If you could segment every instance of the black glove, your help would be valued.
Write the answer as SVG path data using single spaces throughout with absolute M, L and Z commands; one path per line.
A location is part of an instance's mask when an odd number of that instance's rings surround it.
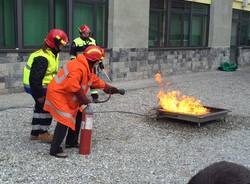
M 104 69 L 104 65 L 102 61 L 100 62 L 99 63 L 99 67 L 102 71 Z
M 87 96 L 84 94 L 82 90 L 81 90 L 77 92 L 76 95 L 77 98 L 81 106 L 82 105 L 89 105 L 87 104 L 91 103 L 91 99 L 90 101 Z
M 110 94 L 114 94 L 119 93 L 119 90 L 117 88 L 107 84 L 105 84 L 105 86 L 103 90 L 105 93 Z
M 96 94 L 91 94 L 91 95 L 93 102 L 99 101 L 98 100 L 98 96 L 99 97 L 98 93 L 94 93 Z

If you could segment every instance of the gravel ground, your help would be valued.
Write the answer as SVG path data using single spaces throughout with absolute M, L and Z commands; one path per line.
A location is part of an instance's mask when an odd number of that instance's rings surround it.
M 92 184 L 105 183 L 121 183 L 125 184 L 134 183 L 151 183 L 182 184 L 187 183 L 190 178 L 201 169 L 216 161 L 226 160 L 238 163 L 250 167 L 250 103 L 250 67 L 230 73 L 219 71 L 171 76 L 167 79 L 172 82 L 171 89 L 179 89 L 186 95 L 193 95 L 202 101 L 205 105 L 232 110 L 224 121 L 217 121 L 198 127 L 189 123 L 174 122 L 170 120 L 155 120 L 152 108 L 157 106 L 156 94 L 159 88 L 153 85 L 151 80 L 143 89 L 137 89 L 143 81 L 136 81 L 118 84 L 125 88 L 130 84 L 130 88 L 125 96 L 114 95 L 106 104 L 94 104 L 95 116 L 95 121 L 92 136 L 92 152 L 90 156 L 86 157 L 79 155 L 77 149 L 65 149 L 69 156 L 67 159 L 58 159 L 48 155 L 49 145 L 29 140 L 30 126 L 32 114 L 32 101 L 30 97 L 24 94 L 1 95 L 0 100 L 0 123 L 1 127 L 0 134 L 0 183 L 72 183 L 88 183 Z M 145 116 L 127 113 L 103 112 L 104 111 L 121 111 L 137 113 Z M 55 124 L 54 121 L 50 130 L 53 131 Z

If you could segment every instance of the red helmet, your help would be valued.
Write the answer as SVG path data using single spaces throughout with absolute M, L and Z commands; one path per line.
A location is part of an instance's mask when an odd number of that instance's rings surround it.
M 85 37 L 89 37 L 89 36 L 91 32 L 90 28 L 86 25 L 83 25 L 79 27 L 79 31 L 81 35 L 82 33 L 84 36 Z
M 46 44 L 51 48 L 54 48 L 60 46 L 58 45 L 63 45 L 63 46 L 67 44 L 68 40 L 68 36 L 67 35 L 63 30 L 59 29 L 51 29 L 46 38 L 45 39 Z
M 92 46 L 88 46 L 83 53 L 85 57 L 89 60 L 94 62 L 99 61 L 104 59 L 105 54 L 104 49 L 103 49 L 98 46 L 90 45 Z

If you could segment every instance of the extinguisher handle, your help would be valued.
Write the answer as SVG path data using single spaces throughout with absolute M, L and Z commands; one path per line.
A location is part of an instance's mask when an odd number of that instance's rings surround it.
M 93 109 L 91 104 L 90 103 L 85 107 L 84 112 L 87 114 L 93 114 Z

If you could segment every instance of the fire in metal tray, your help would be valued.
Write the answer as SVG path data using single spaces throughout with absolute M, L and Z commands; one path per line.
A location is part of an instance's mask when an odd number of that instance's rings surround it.
M 225 109 L 221 109 L 213 107 L 209 107 L 205 106 L 201 103 L 201 101 L 194 97 L 190 96 L 183 95 L 180 91 L 172 90 L 174 91 L 163 91 L 166 86 L 169 88 L 168 83 L 162 79 L 161 75 L 159 73 L 155 75 L 155 81 L 159 84 L 160 90 L 157 95 L 157 96 L 159 103 L 160 108 L 157 109 L 157 118 L 169 118 L 176 119 L 198 123 L 200 126 L 200 123 L 206 122 L 222 118 L 226 116 L 226 115 L 229 111 Z

